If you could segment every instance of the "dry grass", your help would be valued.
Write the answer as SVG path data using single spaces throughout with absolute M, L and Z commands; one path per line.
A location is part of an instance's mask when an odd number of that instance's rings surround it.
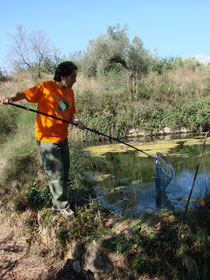
M 95 80 L 97 79 L 92 78 L 88 78 L 83 75 L 80 72 L 77 78 L 77 82 L 74 86 L 74 89 L 76 93 L 81 94 L 86 91 L 89 91 L 95 93 L 100 92 L 100 84 Z
M 166 83 L 168 84 L 168 90 L 170 91 L 172 85 L 182 91 L 183 91 L 194 81 L 200 89 L 199 92 L 201 98 L 203 93 L 210 82 L 210 71 L 207 69 L 199 69 L 193 70 L 186 66 L 160 75 L 156 73 L 151 73 L 150 72 L 148 76 L 141 78 L 145 85 L 151 88 L 152 87 L 157 89 L 157 94 L 159 94 L 158 89 L 161 84 Z M 42 80 L 49 80 L 53 79 L 53 75 L 47 74 L 42 74 L 42 79 L 33 79 L 30 73 L 24 72 L 25 73 L 19 72 L 21 73 L 15 73 L 10 76 L 8 81 L 0 83 L 0 96 L 9 96 L 17 92 L 31 87 Z M 109 86 L 107 83 L 111 84 L 115 82 L 110 78 L 99 80 L 92 78 L 88 78 L 83 75 L 80 72 L 77 78 L 77 82 L 74 86 L 75 93 L 79 95 L 85 92 L 89 91 L 97 96 L 103 94 L 107 84 L 107 91 Z
M 186 66 L 181 68 L 180 68 L 166 72 L 161 75 L 157 73 L 151 72 L 147 76 L 143 77 L 141 81 L 141 85 L 140 89 L 142 97 L 140 101 L 142 105 L 144 101 L 148 106 L 153 107 L 151 106 L 157 107 L 157 103 L 164 105 L 167 109 L 170 105 L 172 100 L 178 104 L 183 104 L 189 101 L 192 97 L 198 101 L 202 101 L 209 97 L 210 83 L 210 73 L 209 69 L 199 69 L 193 70 Z
M 0 84 L 0 96 L 10 96 L 16 93 L 16 92 L 24 90 L 33 86 L 41 81 L 47 80 L 51 80 L 53 79 L 53 75 L 47 74 L 42 74 L 42 78 L 40 79 L 33 79 L 30 73 L 24 72 L 25 73 L 19 72 L 21 73 L 15 73 L 10 75 L 8 81 L 2 82 Z M 85 77 L 81 74 L 79 74 L 77 79 L 77 83 L 74 85 L 74 89 L 76 96 L 77 94 L 79 95 L 86 91 L 86 92 L 89 91 L 93 93 L 100 93 L 101 91 L 101 86 L 96 80 L 92 78 L 90 79 Z
M 21 73 L 15 73 L 9 76 L 9 80 L 4 82 L 0 83 L 0 96 L 10 96 L 14 94 L 19 91 L 29 88 L 33 86 L 41 80 L 37 80 L 34 80 L 31 75 L 30 73 L 24 72 L 25 73 L 19 72 Z M 52 75 L 43 74 L 42 80 L 48 80 L 52 79 Z
M 0 280 L 13 279 L 35 279 L 33 280 L 40 279 L 45 280 L 54 279 L 56 276 L 57 272 L 64 266 L 65 262 L 55 257 L 54 253 L 51 249 L 46 247 L 38 238 L 33 240 L 31 235 L 26 229 L 26 224 L 23 223 L 27 220 L 31 222 L 32 216 L 31 211 L 27 211 L 20 216 L 14 217 L 10 220 L 0 213 L 1 230 L 0 235 L 1 244 L 0 273 Z
M 193 71 L 190 69 L 183 67 L 182 67 L 170 73 L 173 78 L 174 81 L 181 86 L 185 86 L 190 82 L 193 80 L 195 80 L 206 81 L 206 80 L 210 81 L 210 71 L 207 69 L 203 70 L 197 69 L 194 71 Z

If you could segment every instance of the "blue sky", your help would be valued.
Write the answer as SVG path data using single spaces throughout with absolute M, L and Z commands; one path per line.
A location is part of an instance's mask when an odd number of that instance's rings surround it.
M 6 57 L 12 42 L 8 34 L 16 34 L 17 25 L 22 25 L 26 30 L 29 33 L 35 30 L 41 30 L 46 32 L 52 46 L 60 50 L 61 54 L 68 56 L 72 52 L 86 50 L 89 40 L 95 39 L 101 34 L 105 34 L 109 26 L 114 26 L 119 23 L 121 27 L 128 25 L 127 34 L 131 42 L 135 35 L 140 37 L 144 44 L 144 48 L 148 50 L 152 53 L 157 52 L 160 57 L 180 56 L 184 58 L 191 57 L 199 58 L 206 62 L 210 62 L 210 0 L 5 0 L 0 0 L 1 13 L 0 22 L 0 68 L 8 68 Z

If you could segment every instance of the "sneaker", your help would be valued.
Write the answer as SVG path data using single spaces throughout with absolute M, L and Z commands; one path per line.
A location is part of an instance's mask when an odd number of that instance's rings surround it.
M 69 208 L 61 210 L 60 209 L 60 213 L 64 216 L 63 217 L 69 220 L 73 218 L 74 216 L 74 212 Z

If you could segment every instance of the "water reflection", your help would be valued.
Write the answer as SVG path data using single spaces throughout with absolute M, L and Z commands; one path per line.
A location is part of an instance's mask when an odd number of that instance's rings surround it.
M 175 173 L 175 177 L 167 187 L 165 193 L 157 193 L 155 183 L 155 168 L 156 164 L 154 159 L 137 157 L 135 152 L 119 153 L 107 153 L 106 158 L 102 160 L 95 158 L 97 170 L 89 170 L 89 180 L 94 181 L 94 183 L 98 198 L 104 205 L 116 213 L 120 213 L 124 215 L 135 216 L 145 212 L 152 213 L 164 208 L 174 211 L 183 211 L 185 207 L 193 180 L 201 148 L 198 144 L 191 147 L 181 145 L 174 149 L 167 157 L 173 166 Z M 189 206 L 193 208 L 200 204 L 200 200 L 210 193 L 210 146 L 206 144 L 205 155 L 202 159 Z
M 166 193 L 159 193 L 158 195 L 157 193 L 156 200 L 156 209 L 158 210 L 166 208 L 172 211 L 176 210 L 175 209 L 174 205 L 172 203 L 169 199 Z

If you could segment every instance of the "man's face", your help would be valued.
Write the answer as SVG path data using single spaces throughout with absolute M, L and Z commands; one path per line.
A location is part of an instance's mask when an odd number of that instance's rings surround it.
M 77 74 L 77 70 L 73 70 L 71 74 L 67 76 L 63 76 L 62 78 L 62 82 L 63 86 L 68 88 L 72 88 L 73 84 L 76 82 Z

